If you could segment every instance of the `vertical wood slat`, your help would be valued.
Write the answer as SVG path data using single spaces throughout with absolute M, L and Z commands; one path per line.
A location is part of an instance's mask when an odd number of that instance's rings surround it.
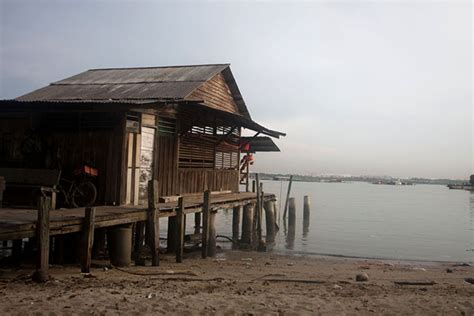
M 184 240 L 185 229 L 184 208 L 184 199 L 185 198 L 181 197 L 178 200 L 177 219 L 177 239 L 176 262 L 180 264 L 183 260 Z
M 202 231 L 202 258 L 204 259 L 207 257 L 208 251 L 209 226 L 210 204 L 210 190 L 206 190 L 204 193 L 202 212 L 203 216 L 202 217 L 203 230 Z
M 37 226 L 37 230 L 36 234 L 38 245 L 38 256 L 37 261 L 36 270 L 32 277 L 34 281 L 39 282 L 46 282 L 49 278 L 48 272 L 49 258 L 49 248 L 50 216 L 50 212 L 51 202 L 50 197 L 41 197 L 39 201 L 38 214 Z
M 152 266 L 159 266 L 160 263 L 159 258 L 160 232 L 159 221 L 159 210 L 157 206 L 158 204 L 159 196 L 158 192 L 159 184 L 157 180 L 150 180 L 148 183 L 148 199 L 147 230 L 147 243 L 151 249 L 152 259 Z
M 94 234 L 95 218 L 96 208 L 86 208 L 82 233 L 81 248 L 81 273 L 90 273 L 91 259 L 92 253 L 92 249 Z

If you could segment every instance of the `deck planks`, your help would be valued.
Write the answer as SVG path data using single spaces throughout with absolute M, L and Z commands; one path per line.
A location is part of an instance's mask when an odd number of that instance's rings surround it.
M 33 209 L 18 209 L 0 208 L 0 240 L 9 240 L 27 238 L 35 236 L 37 217 L 37 210 Z M 137 222 L 147 220 L 147 205 L 141 206 L 100 206 L 96 207 L 95 220 L 95 228 L 99 228 Z M 50 235 L 58 235 L 82 231 L 84 220 L 84 208 L 77 208 L 75 209 L 68 209 L 52 210 L 50 213 Z M 251 192 L 234 193 L 216 194 L 211 197 L 211 210 L 231 208 L 256 202 L 256 194 Z M 202 212 L 203 196 L 190 196 L 185 199 L 184 214 Z M 176 216 L 177 202 L 170 202 L 166 203 L 157 203 L 160 218 Z M 274 200 L 275 196 L 272 194 L 265 194 L 265 200 Z

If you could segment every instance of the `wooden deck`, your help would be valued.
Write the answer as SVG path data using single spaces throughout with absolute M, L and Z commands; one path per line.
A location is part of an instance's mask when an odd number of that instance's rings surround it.
M 33 209 L 0 209 L 0 240 L 10 240 L 34 237 L 36 233 L 37 210 Z M 147 206 L 97 206 L 95 216 L 95 228 L 107 227 L 124 224 L 138 222 L 147 220 Z M 78 208 L 76 209 L 66 209 L 54 210 L 50 212 L 50 235 L 57 235 L 78 232 L 82 230 L 84 220 L 85 208 Z M 257 199 L 256 193 L 246 192 L 235 193 L 217 194 L 211 196 L 211 209 L 214 211 L 255 203 Z M 188 214 L 202 211 L 203 196 L 185 197 L 184 213 Z M 171 202 L 167 203 L 158 203 L 159 217 L 171 217 L 176 215 L 177 202 Z M 265 194 L 264 201 L 275 200 L 274 194 Z

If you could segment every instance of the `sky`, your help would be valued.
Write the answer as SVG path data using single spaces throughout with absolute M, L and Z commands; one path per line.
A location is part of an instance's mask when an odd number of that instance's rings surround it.
M 376 175 L 391 175 L 395 177 L 451 178 L 464 179 L 474 172 L 473 49 L 472 1 L 312 1 L 298 2 L 204 1 L 172 2 L 150 1 L 17 1 L 0 0 L 0 99 L 13 98 L 58 80 L 92 68 L 175 65 L 188 64 L 229 63 L 253 119 L 267 127 L 285 132 L 287 136 L 275 141 L 282 153 L 260 153 L 256 155 L 254 171 L 303 174 Z

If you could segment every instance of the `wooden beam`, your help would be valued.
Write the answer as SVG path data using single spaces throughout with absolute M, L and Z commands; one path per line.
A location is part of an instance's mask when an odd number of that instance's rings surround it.
M 96 208 L 85 208 L 85 215 L 82 234 L 81 247 L 81 273 L 90 273 L 91 259 L 92 253 L 92 249 L 94 234 L 94 227 Z
M 51 201 L 50 197 L 41 197 L 39 203 L 37 225 L 37 232 L 36 234 L 38 246 L 38 256 L 37 261 L 36 270 L 32 277 L 33 280 L 37 282 L 46 282 L 49 278 L 48 272 L 49 258 L 49 223 L 50 225 L 49 217 L 49 213 L 51 205 Z
M 207 190 L 204 193 L 204 199 L 202 209 L 203 216 L 202 217 L 203 221 L 202 242 L 202 257 L 204 260 L 207 256 L 208 252 L 208 248 L 209 226 L 210 204 L 210 192 L 211 191 Z
M 180 197 L 178 201 L 177 218 L 177 243 L 176 258 L 176 262 L 180 263 L 183 261 L 184 239 L 185 229 L 184 208 L 184 198 Z

